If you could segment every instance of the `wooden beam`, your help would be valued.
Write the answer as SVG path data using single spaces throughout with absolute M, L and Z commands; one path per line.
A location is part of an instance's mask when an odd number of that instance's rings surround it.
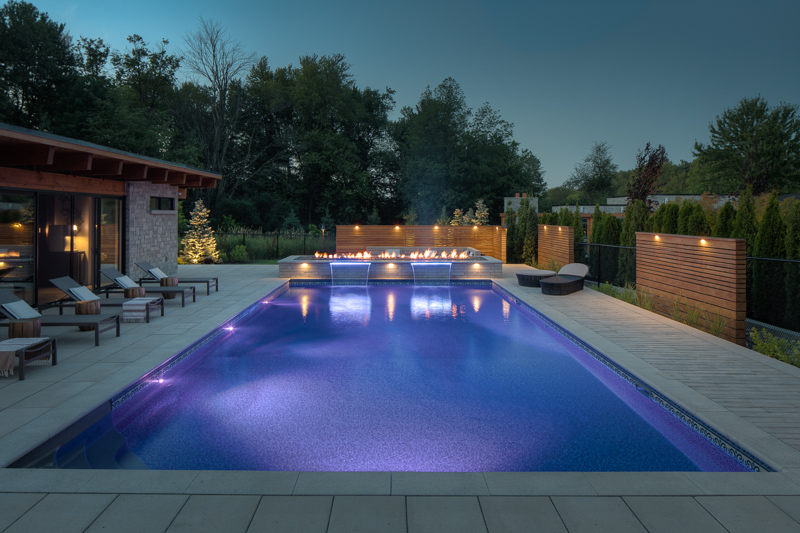
M 52 164 L 40 167 L 39 170 L 48 172 L 71 171 L 86 171 L 92 169 L 92 163 L 93 155 L 88 153 L 80 152 L 69 152 L 59 151 L 55 153 Z
M 81 193 L 92 192 L 93 194 L 125 196 L 124 182 L 120 181 L 41 172 L 23 169 L 5 168 L 0 168 L 0 187 L 6 187 L 32 190 L 59 191 Z
M 90 176 L 96 175 L 101 176 L 120 176 L 122 172 L 123 162 L 119 160 L 103 158 L 93 158 L 91 169 L 80 174 Z
M 148 169 L 147 175 L 147 179 L 153 183 L 159 183 L 157 184 L 167 183 L 167 179 L 169 171 L 167 169 L 157 168 L 152 168 L 152 167 Z
M 141 164 L 131 164 L 125 163 L 122 170 L 121 178 L 129 180 L 144 180 L 147 176 L 148 166 Z
M 212 178 L 203 178 L 201 183 L 200 188 L 215 188 L 219 180 Z
M 190 176 L 187 176 L 186 181 L 185 183 L 187 187 L 200 187 L 202 183 L 202 177 L 194 175 Z
M 23 143 L 11 143 L 3 145 L 3 151 L 0 151 L 0 166 L 28 166 L 51 165 L 53 161 L 55 150 L 54 146 Z
M 174 185 L 184 185 L 186 182 L 186 172 L 178 172 L 170 171 L 167 179 L 167 183 Z

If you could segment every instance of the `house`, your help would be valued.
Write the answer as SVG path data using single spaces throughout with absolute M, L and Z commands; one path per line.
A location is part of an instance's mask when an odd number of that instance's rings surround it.
M 82 284 L 94 287 L 107 283 L 98 275 L 101 268 L 112 266 L 123 272 L 135 275 L 134 261 L 146 260 L 170 274 L 177 272 L 177 216 L 178 200 L 185 197 L 188 188 L 214 188 L 221 175 L 68 138 L 0 123 L 0 288 L 10 289 L 32 306 L 58 299 L 60 293 L 49 283 L 49 279 L 68 275 Z

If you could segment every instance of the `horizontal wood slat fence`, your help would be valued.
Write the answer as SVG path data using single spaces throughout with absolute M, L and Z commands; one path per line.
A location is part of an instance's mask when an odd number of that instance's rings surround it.
M 746 241 L 742 239 L 731 239 L 691 236 L 670 235 L 636 232 L 636 283 L 637 291 L 648 293 L 654 297 L 653 311 L 665 316 L 695 324 L 708 330 L 721 329 L 723 338 L 741 345 L 745 345 L 746 291 Z
M 362 252 L 369 246 L 377 246 L 390 248 L 407 247 L 417 247 L 423 249 L 430 247 L 472 247 L 484 254 L 505 262 L 506 250 L 506 229 L 498 226 L 394 226 L 372 225 L 366 226 L 336 225 L 336 252 L 341 253 Z
M 546 225 L 538 225 L 538 264 L 540 268 L 547 269 L 551 259 L 562 266 L 569 264 L 574 262 L 574 228 L 571 226 L 557 226 L 548 224 Z

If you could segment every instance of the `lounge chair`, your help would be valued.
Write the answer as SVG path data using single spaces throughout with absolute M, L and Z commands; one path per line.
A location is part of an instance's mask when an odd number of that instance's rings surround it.
M 12 321 L 35 318 L 39 318 L 41 326 L 45 327 L 66 326 L 76 326 L 92 329 L 95 333 L 95 346 L 99 346 L 99 333 L 115 328 L 117 337 L 120 337 L 120 315 L 42 315 L 32 308 L 28 304 L 6 289 L 0 289 L 0 312 L 7 318 Z
M 519 285 L 525 287 L 540 287 L 540 281 L 545 278 L 551 277 L 556 275 L 556 272 L 548 270 L 530 269 L 522 271 L 517 271 L 516 274 Z
M 20 381 L 25 379 L 25 368 L 32 363 L 45 364 L 49 361 L 53 366 L 57 365 L 57 339 L 46 337 L 39 337 L 35 338 L 11 338 L 0 341 L 0 375 L 4 376 L 13 375 L 13 364 L 15 356 L 19 358 L 18 378 Z
M 572 263 L 561 268 L 556 276 L 541 279 L 539 282 L 542 289 L 542 294 L 549 295 L 566 295 L 583 289 L 585 278 L 588 273 L 588 266 L 580 263 Z
M 50 282 L 66 294 L 69 299 L 64 299 L 40 306 L 40 309 L 45 309 L 51 307 L 59 307 L 59 314 L 63 314 L 63 307 L 74 307 L 77 301 L 89 301 L 100 300 L 100 297 L 86 287 L 79 284 L 69 276 L 59 278 L 51 279 Z M 149 302 L 141 304 L 144 308 L 145 313 L 144 318 L 146 323 L 150 323 L 150 316 L 151 312 L 161 310 L 161 316 L 164 316 L 164 303 L 162 297 L 151 297 Z M 133 301 L 133 299 L 116 299 L 109 299 L 101 306 L 112 307 L 125 307 L 125 304 Z M 127 314 L 123 311 L 123 320 Z
M 161 279 L 167 278 L 169 276 L 158 268 L 153 266 L 148 262 L 144 261 L 136 262 L 136 266 L 143 270 L 148 274 L 149 278 L 143 278 L 138 281 L 141 283 L 159 283 Z M 218 291 L 218 277 L 204 278 L 188 278 L 180 277 L 178 283 L 197 284 L 206 284 L 207 290 L 207 295 L 210 295 L 210 289 L 213 285 L 217 293 Z
M 196 301 L 195 286 L 178 286 L 168 287 L 148 287 L 145 292 L 164 295 L 168 294 L 181 295 L 181 304 L 184 308 L 187 294 L 191 295 L 193 303 Z M 116 286 L 121 290 L 141 287 L 135 281 L 113 268 L 100 269 L 101 274 L 115 283 Z M 108 297 L 109 290 L 106 288 L 106 296 Z

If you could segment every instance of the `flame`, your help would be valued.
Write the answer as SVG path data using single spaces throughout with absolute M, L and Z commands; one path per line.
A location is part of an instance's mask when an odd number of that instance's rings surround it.
M 395 259 L 399 258 L 403 259 L 407 258 L 415 260 L 467 259 L 471 257 L 469 251 L 464 251 L 460 253 L 454 248 L 451 252 L 443 251 L 440 253 L 429 249 L 422 251 L 415 251 L 408 254 L 399 254 L 395 251 L 390 252 L 386 251 L 379 254 L 375 255 L 368 251 L 352 253 L 335 253 L 331 254 L 315 252 L 314 257 L 325 259 Z

